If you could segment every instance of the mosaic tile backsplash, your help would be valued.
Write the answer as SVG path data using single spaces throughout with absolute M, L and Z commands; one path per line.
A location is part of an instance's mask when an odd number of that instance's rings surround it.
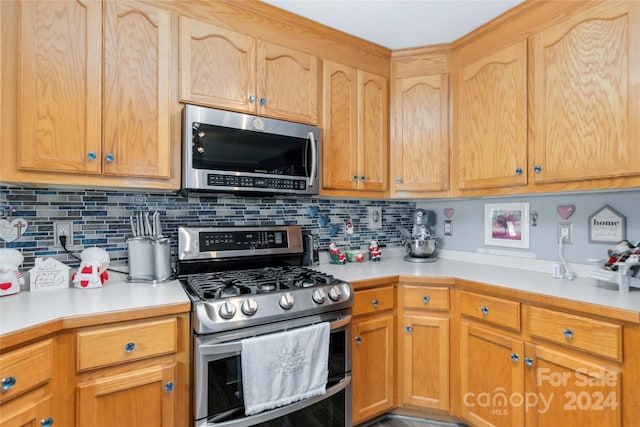
M 372 239 L 386 247 L 402 245 L 401 228 L 411 228 L 412 213 L 417 204 L 411 201 L 363 200 L 348 200 L 278 196 L 249 198 L 226 195 L 202 195 L 192 194 L 186 197 L 173 193 L 152 193 L 100 190 L 69 190 L 13 187 L 2 184 L 0 188 L 0 206 L 1 218 L 7 220 L 22 218 L 27 221 L 27 229 L 21 237 L 11 242 L 0 239 L 0 247 L 20 249 L 25 257 L 21 270 L 27 270 L 34 266 L 36 258 L 54 258 L 73 267 L 79 264 L 54 242 L 53 225 L 54 221 L 73 221 L 73 246 L 67 246 L 74 254 L 94 245 L 109 251 L 112 265 L 125 265 L 127 261 L 127 238 L 131 237 L 130 216 L 135 211 L 150 212 L 158 211 L 161 215 L 163 232 L 172 238 L 172 256 L 174 263 L 177 250 L 177 225 L 196 226 L 200 225 L 215 226 L 300 225 L 318 238 L 323 251 L 331 241 L 344 249 L 366 248 Z M 382 229 L 372 230 L 368 228 L 368 206 L 382 206 Z M 355 228 L 354 235 L 346 237 L 344 222 L 350 218 Z

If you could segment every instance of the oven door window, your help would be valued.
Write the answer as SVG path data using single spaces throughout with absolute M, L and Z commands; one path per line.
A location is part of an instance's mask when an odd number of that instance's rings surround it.
M 310 176 L 311 166 L 311 145 L 309 139 L 245 130 L 235 129 L 212 125 L 200 124 L 199 128 L 193 131 L 192 163 L 194 168 L 214 171 L 243 172 L 272 175 L 280 175 L 306 178 Z
M 209 423 L 220 423 L 246 417 L 243 399 L 241 359 L 241 355 L 233 355 L 228 357 L 209 361 L 208 366 L 207 409 Z M 330 338 L 328 388 L 337 384 L 345 378 L 346 366 L 346 341 L 347 333 L 345 329 L 340 329 L 331 333 Z M 326 400 L 303 409 L 295 413 L 286 415 L 281 419 L 297 419 L 299 413 L 307 413 L 312 419 L 317 417 L 316 412 L 320 413 L 333 414 L 338 418 L 344 411 L 344 398 L 341 402 L 335 396 L 339 394 L 344 397 L 344 391 Z M 327 417 L 333 419 L 334 415 L 323 415 L 325 423 L 317 425 L 332 426 L 335 424 L 327 424 Z M 259 425 L 270 426 L 285 426 L 290 424 L 274 424 L 266 423 Z M 291 426 L 301 426 L 306 424 L 295 424 Z M 344 426 L 344 423 L 338 423 L 337 425 Z

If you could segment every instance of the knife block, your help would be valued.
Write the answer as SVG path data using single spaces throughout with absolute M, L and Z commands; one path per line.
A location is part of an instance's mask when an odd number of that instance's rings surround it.
M 135 237 L 127 239 L 128 251 L 129 274 L 128 281 L 164 282 L 172 279 L 172 272 L 170 258 L 170 238 L 166 237 L 157 238 L 145 237 Z

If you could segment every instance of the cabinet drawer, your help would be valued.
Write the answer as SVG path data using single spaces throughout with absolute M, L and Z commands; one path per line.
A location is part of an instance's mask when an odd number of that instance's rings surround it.
M 462 291 L 460 303 L 461 307 L 461 314 L 518 331 L 521 329 L 520 322 L 520 303 L 500 298 L 483 295 L 470 292 Z
M 352 312 L 354 316 L 364 314 L 392 309 L 394 305 L 394 290 L 392 286 L 378 288 L 365 290 L 355 292 L 354 299 L 354 303 Z
M 410 309 L 421 309 L 444 310 L 449 310 L 449 289 L 441 287 L 411 286 L 403 286 L 403 294 L 402 307 Z
M 148 322 L 77 332 L 77 370 L 81 371 L 170 353 L 176 352 L 177 342 L 177 318 Z
M 589 318 L 537 307 L 530 307 L 529 314 L 530 334 L 534 336 L 615 360 L 622 361 L 622 326 Z
M 47 339 L 47 340 L 20 348 L 4 354 L 0 355 L 0 378 L 2 382 L 0 389 L 0 403 L 19 395 L 32 388 L 49 380 L 52 376 L 53 339 Z

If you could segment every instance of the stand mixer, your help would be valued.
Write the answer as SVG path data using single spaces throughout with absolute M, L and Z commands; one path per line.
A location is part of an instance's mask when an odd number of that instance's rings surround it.
M 429 227 L 428 211 L 421 209 L 416 209 L 413 214 L 413 225 L 411 233 L 403 229 L 402 233 L 405 238 L 405 243 L 407 255 L 404 258 L 405 261 L 414 262 L 433 262 L 437 260 L 435 253 L 438 238 L 434 237 Z

